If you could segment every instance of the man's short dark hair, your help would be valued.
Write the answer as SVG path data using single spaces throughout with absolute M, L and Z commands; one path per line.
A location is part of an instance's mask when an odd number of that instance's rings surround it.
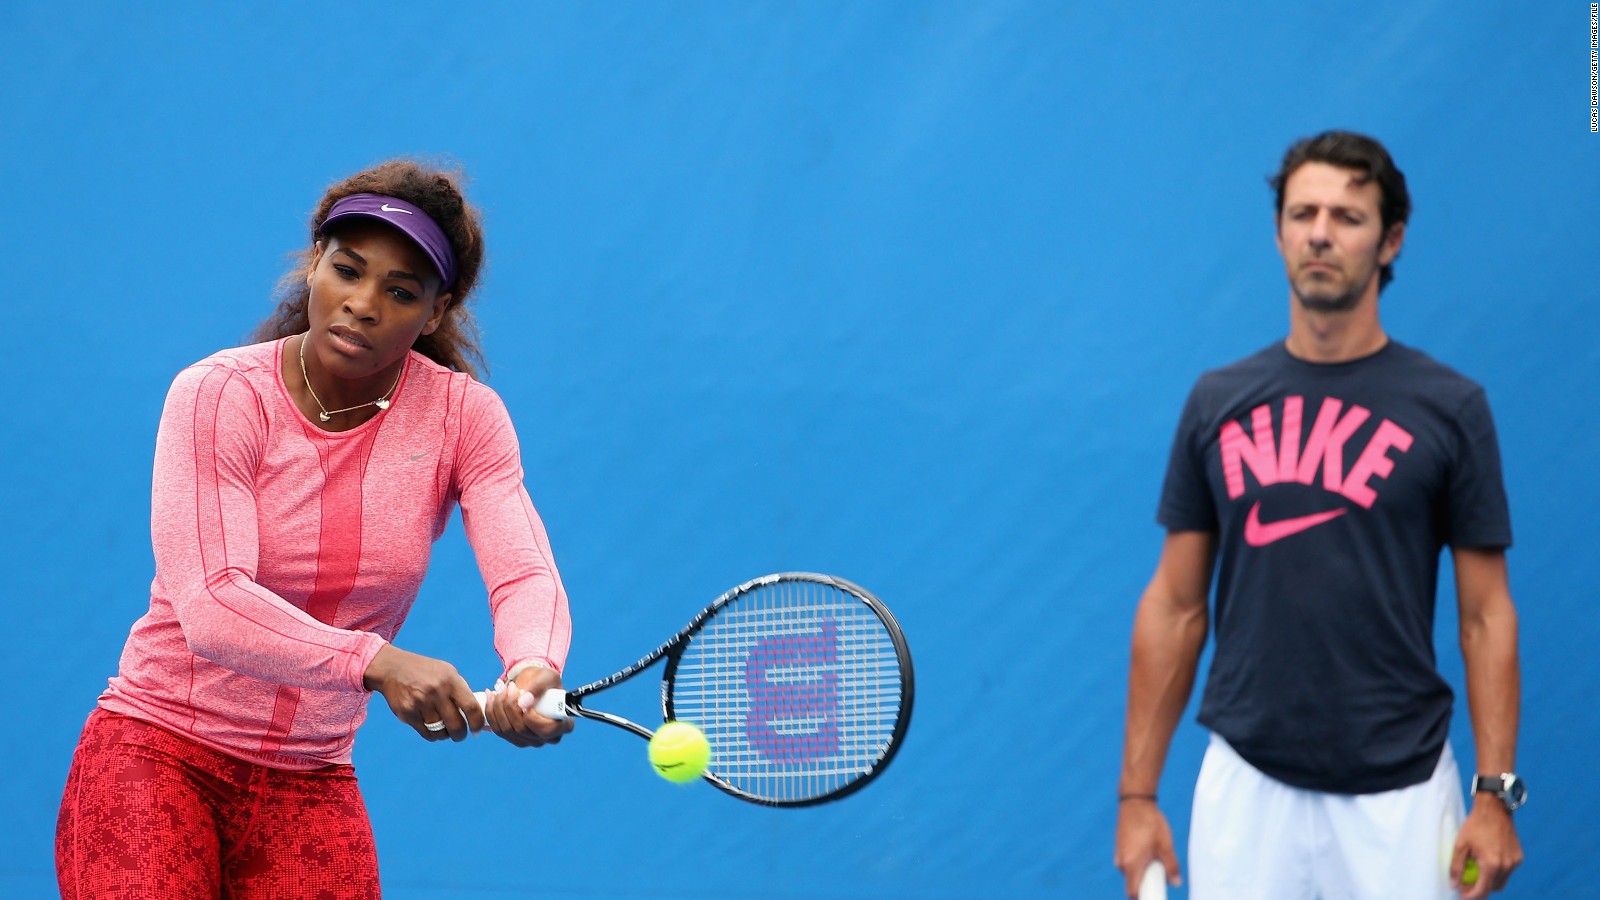
M 1357 183 L 1376 182 L 1380 190 L 1380 221 L 1385 237 L 1394 224 L 1408 221 L 1411 203 L 1404 176 L 1382 144 L 1373 138 L 1349 131 L 1331 130 L 1296 142 L 1285 153 L 1278 173 L 1269 178 L 1269 183 L 1276 195 L 1276 211 L 1280 219 L 1283 211 L 1285 185 L 1290 176 L 1305 163 L 1319 162 L 1358 172 Z M 1380 268 L 1379 283 L 1380 291 L 1393 279 L 1392 262 Z

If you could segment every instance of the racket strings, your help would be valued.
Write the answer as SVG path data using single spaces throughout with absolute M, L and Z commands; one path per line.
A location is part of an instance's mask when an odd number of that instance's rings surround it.
M 781 803 L 828 795 L 872 771 L 892 744 L 903 699 L 902 665 L 894 636 L 872 608 L 855 595 L 833 584 L 783 580 L 755 587 L 726 604 L 698 631 L 679 660 L 671 689 L 675 718 L 696 723 L 706 733 L 713 752 L 709 770 L 741 791 Z

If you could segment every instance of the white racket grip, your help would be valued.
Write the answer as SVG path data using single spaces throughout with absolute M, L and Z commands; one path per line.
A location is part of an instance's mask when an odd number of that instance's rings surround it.
M 569 715 L 565 705 L 565 691 L 557 688 L 547 690 L 539 696 L 538 700 L 534 707 L 535 711 L 542 716 L 553 719 L 568 719 Z
M 519 706 L 525 711 L 531 706 L 542 716 L 553 719 L 570 719 L 564 703 L 565 691 L 559 688 L 553 688 L 546 691 L 539 696 L 535 704 L 532 693 L 523 693 L 518 699 Z M 474 695 L 482 711 L 486 711 L 489 691 L 476 691 Z
M 1143 873 L 1137 896 L 1138 900 L 1167 900 L 1167 874 L 1164 864 L 1159 860 L 1152 860 Z

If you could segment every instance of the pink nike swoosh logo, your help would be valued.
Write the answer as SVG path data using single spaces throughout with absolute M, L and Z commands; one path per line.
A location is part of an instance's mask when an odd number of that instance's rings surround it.
M 1244 537 L 1247 544 L 1254 547 L 1262 547 L 1340 516 L 1347 512 L 1346 508 L 1291 518 L 1275 522 L 1263 524 L 1259 519 L 1260 501 L 1249 510 L 1244 530 Z

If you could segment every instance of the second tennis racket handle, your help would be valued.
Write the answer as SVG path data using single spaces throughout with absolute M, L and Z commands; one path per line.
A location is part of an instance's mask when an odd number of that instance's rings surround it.
M 1147 867 L 1143 874 L 1137 896 L 1139 900 L 1167 900 L 1167 875 L 1165 867 L 1159 860 L 1153 860 Z

